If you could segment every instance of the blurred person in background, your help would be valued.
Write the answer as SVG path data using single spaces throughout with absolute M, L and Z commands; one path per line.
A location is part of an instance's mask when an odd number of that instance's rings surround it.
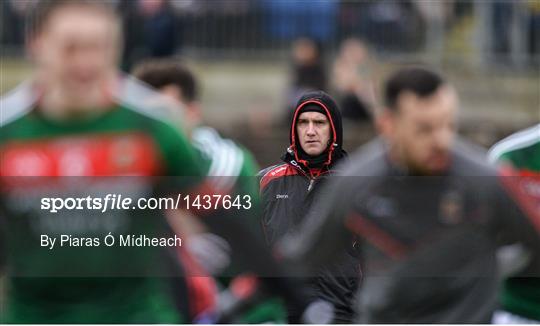
M 361 24 L 365 23 L 365 17 L 363 16 L 367 11 L 369 9 L 370 3 L 365 1 L 360 2 L 340 1 L 339 6 L 338 19 L 339 29 L 345 37 L 352 37 L 350 36 L 358 37 L 365 37 L 365 34 L 360 35 L 362 31 L 361 28 Z
M 119 12 L 123 19 L 123 28 L 126 40 L 123 53 L 123 61 L 122 66 L 127 71 L 131 70 L 134 64 L 144 59 L 168 57 L 181 50 L 178 37 L 181 33 L 181 25 L 169 0 L 125 0 L 119 4 Z
M 342 147 L 343 135 L 341 114 L 334 100 L 327 94 L 321 91 L 305 92 L 297 104 L 290 124 L 290 144 L 282 158 L 283 163 L 269 167 L 261 171 L 260 189 L 263 212 L 262 223 L 266 239 L 270 246 L 275 245 L 282 236 L 294 229 L 304 220 L 305 214 L 314 202 L 316 192 L 328 176 L 334 172 L 335 165 L 347 155 Z M 349 323 L 353 321 L 352 299 L 357 288 L 360 275 L 358 259 L 354 256 L 353 241 L 351 237 L 350 248 L 346 249 L 344 258 L 337 264 L 327 266 L 316 276 L 308 280 L 311 287 L 313 300 L 322 299 L 333 304 L 335 311 L 334 323 Z M 299 323 L 299 313 L 295 308 L 289 306 L 289 323 Z
M 326 68 L 323 55 L 322 45 L 315 40 L 310 38 L 303 37 L 295 40 L 292 44 L 291 51 L 292 49 L 291 85 L 287 91 L 286 104 L 286 111 L 285 120 L 288 125 L 294 112 L 295 106 L 298 100 L 306 91 L 315 90 L 321 90 L 326 91 L 328 84 Z
M 527 40 L 529 56 L 530 56 L 531 62 L 535 67 L 540 67 L 540 1 L 534 0 L 528 0 L 526 3 L 529 15 L 527 30 L 528 30 L 528 40 Z
M 442 1 L 438 2 L 432 1 L 428 1 L 414 0 L 413 3 L 416 9 L 422 17 L 425 28 L 424 44 L 425 44 L 424 48 L 435 61 L 440 63 L 443 58 L 443 54 L 445 46 L 447 23 L 453 1 Z
M 167 57 L 173 55 L 177 47 L 177 39 L 176 37 L 177 29 L 174 12 L 168 0 L 139 0 L 138 5 L 140 14 L 143 16 L 144 22 L 144 26 L 145 44 L 148 48 L 147 57 Z
M 370 76 L 372 68 L 371 64 L 369 50 L 360 40 L 353 38 L 348 38 L 342 44 L 339 53 L 334 62 L 332 80 L 333 87 L 340 101 L 340 106 L 344 118 L 354 121 L 359 121 L 370 120 L 375 99 L 374 86 Z
M 359 322 L 372 323 L 489 323 L 497 306 L 497 295 L 500 283 L 500 266 L 496 257 L 497 248 L 512 243 L 519 243 L 536 259 L 540 253 L 539 221 L 532 215 L 528 215 L 512 201 L 501 184 L 496 171 L 485 161 L 485 152 L 456 137 L 458 97 L 454 88 L 439 75 L 425 68 L 411 67 L 398 70 L 391 75 L 385 85 L 384 95 L 386 107 L 379 114 L 376 121 L 381 137 L 369 143 L 356 152 L 320 192 L 310 212 L 298 232 L 287 236 L 276 248 L 285 257 L 301 258 L 314 269 L 334 260 L 335 253 L 349 244 L 347 240 L 352 234 L 357 235 L 364 278 L 356 299 Z M 540 268 L 537 258 L 525 276 L 539 276 Z
M 418 48 L 421 32 L 420 23 L 422 19 L 412 1 L 410 0 L 405 0 L 401 1 L 367 1 L 364 12 L 360 14 L 359 31 L 361 36 L 365 38 L 376 51 L 382 51 L 386 52 L 397 51 L 410 51 Z
M 121 18 L 123 35 L 123 45 L 120 63 L 122 71 L 129 72 L 136 61 L 139 60 L 139 52 L 135 50 L 143 40 L 142 24 L 141 19 L 137 12 L 137 2 L 132 0 L 119 0 L 117 7 L 117 12 Z
M 6 20 L 7 24 L 5 24 L 6 32 L 6 40 L 8 44 L 24 44 L 24 35 L 25 19 L 26 17 L 40 0 L 10 0 L 6 1 L 2 1 L 2 14 Z
M 201 104 L 199 98 L 199 83 L 189 68 L 177 59 L 159 59 L 146 61 L 136 66 L 133 72 L 134 76 L 156 89 L 163 94 L 174 101 L 178 109 L 182 108 L 182 119 L 177 122 L 186 128 L 196 149 L 208 164 L 204 168 L 206 175 L 210 177 L 210 182 L 216 182 L 227 183 L 226 188 L 234 188 L 236 193 L 251 194 L 254 201 L 258 198 L 258 185 L 255 176 L 258 170 L 258 166 L 251 153 L 241 146 L 228 139 L 222 138 L 216 130 L 210 127 L 203 125 Z M 221 245 L 224 240 L 215 235 L 208 232 L 203 225 L 195 225 L 199 232 L 193 232 L 187 243 L 188 248 L 209 274 L 218 276 L 230 261 L 228 257 L 220 264 L 217 258 L 231 255 L 229 250 L 223 250 Z M 270 300 L 254 310 L 249 311 L 241 321 L 242 323 L 284 322 L 283 310 L 280 303 L 275 300 Z M 182 223 L 182 228 L 194 228 L 186 223 L 199 224 L 196 220 L 183 216 L 177 218 L 178 223 Z M 192 279 L 200 283 L 205 280 L 200 276 Z M 220 278 L 225 284 L 229 284 L 229 278 Z M 258 226 L 255 215 L 252 221 Z M 198 313 L 204 312 L 199 309 Z
M 540 189 L 540 123 L 529 128 L 516 133 L 502 140 L 493 146 L 489 153 L 489 160 L 500 165 L 501 173 L 515 188 L 514 195 L 524 206 L 529 208 L 530 214 L 534 214 L 540 221 L 540 194 L 534 189 Z M 530 260 L 522 268 L 515 271 L 511 278 L 506 280 L 502 289 L 501 303 L 504 310 L 496 312 L 493 320 L 494 324 L 540 324 L 540 278 L 523 277 L 519 275 L 526 275 L 526 265 L 533 266 L 534 261 Z M 518 257 L 524 255 L 521 250 L 516 249 Z M 517 262 L 513 265 L 520 266 Z
M 75 195 L 105 197 L 104 191 L 137 198 L 173 193 L 201 194 L 205 175 L 203 168 L 206 164 L 193 148 L 171 113 L 170 106 L 157 92 L 140 87 L 129 78 L 121 78 L 117 69 L 122 37 L 120 20 L 107 2 L 87 0 L 42 0 L 29 19 L 28 52 L 34 63 L 34 77 L 0 99 L 2 113 L 0 147 L 0 173 L 3 192 L 0 198 L 2 247 L 5 252 L 7 298 L 0 317 L 1 323 L 179 323 L 189 321 L 189 292 L 182 277 L 186 271 L 176 258 L 171 248 L 130 246 L 100 247 L 95 241 L 79 246 L 61 246 L 49 251 L 39 245 L 43 235 L 58 237 L 68 234 L 77 239 L 103 239 L 107 235 L 144 235 L 151 238 L 175 236 L 161 211 L 131 210 L 62 210 L 55 213 L 40 206 L 41 198 L 53 196 L 63 198 Z M 255 273 L 281 274 L 264 243 L 246 228 L 246 217 L 252 218 L 250 210 L 232 214 L 222 211 L 195 212 L 210 229 L 229 241 L 233 254 L 244 257 L 242 268 Z M 301 306 L 307 307 L 308 303 L 293 285 L 286 285 L 282 279 L 269 278 L 268 287 Z M 303 316 L 309 321 L 313 315 L 307 313 Z M 84 176 L 92 178 L 63 178 Z M 168 176 L 158 180 L 154 176 Z
M 514 14 L 514 10 L 516 10 L 515 2 L 504 0 L 496 0 L 491 3 L 492 7 L 492 23 L 493 51 L 495 54 L 498 61 L 503 62 L 509 62 L 509 56 L 511 49 L 511 34 L 512 36 L 511 28 Z

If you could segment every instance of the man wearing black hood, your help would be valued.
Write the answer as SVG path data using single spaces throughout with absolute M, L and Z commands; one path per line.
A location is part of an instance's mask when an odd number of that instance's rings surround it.
M 317 195 L 317 190 L 327 176 L 331 174 L 336 163 L 347 155 L 342 148 L 343 135 L 340 111 L 332 98 L 322 91 L 312 91 L 304 94 L 297 103 L 293 116 L 290 131 L 290 145 L 282 157 L 283 163 L 266 168 L 259 173 L 261 199 L 263 210 L 262 226 L 267 242 L 272 246 L 284 235 L 300 224 Z M 353 239 L 351 239 L 350 253 L 343 253 L 343 261 L 335 266 L 329 266 L 309 280 L 313 293 L 313 300 L 322 299 L 334 304 L 335 313 L 334 323 L 348 323 L 352 321 L 353 313 L 351 302 L 357 286 L 360 273 L 358 259 L 354 256 Z M 299 320 L 294 308 L 289 307 L 289 322 L 298 323 Z

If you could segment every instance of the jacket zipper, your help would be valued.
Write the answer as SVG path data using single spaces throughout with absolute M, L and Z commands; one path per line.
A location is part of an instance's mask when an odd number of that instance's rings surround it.
M 315 179 L 314 178 L 310 178 L 309 187 L 308 185 L 307 191 L 310 192 L 312 190 Z
M 316 178 L 314 178 L 310 176 L 301 169 L 299 168 L 297 168 L 304 176 L 310 180 L 307 190 L 309 193 L 313 188 L 313 186 Z

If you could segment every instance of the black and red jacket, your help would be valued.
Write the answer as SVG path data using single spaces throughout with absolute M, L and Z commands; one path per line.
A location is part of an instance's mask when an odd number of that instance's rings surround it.
M 342 130 L 341 115 L 337 106 L 330 96 L 321 91 L 307 92 L 299 101 L 293 115 L 290 133 L 290 145 L 282 157 L 283 163 L 266 168 L 259 173 L 261 201 L 263 210 L 262 225 L 264 234 L 269 245 L 273 245 L 287 233 L 297 228 L 303 220 L 317 195 L 317 191 L 328 176 L 332 174 L 335 164 L 347 155 L 342 148 Z M 334 304 L 336 316 L 335 322 L 351 322 L 352 312 L 351 302 L 357 286 L 357 280 L 353 277 L 342 277 L 359 274 L 359 263 L 356 257 L 348 256 L 347 261 L 337 267 L 332 266 L 332 272 L 328 271 L 321 272 L 321 276 L 312 282 L 315 297 L 322 298 Z M 302 153 L 296 133 L 296 120 L 305 106 L 311 104 L 319 105 L 329 119 L 332 133 L 331 141 L 326 152 L 320 156 L 316 166 Z
M 320 90 L 307 93 L 301 97 L 296 106 L 293 116 L 290 131 L 290 144 L 282 158 L 283 163 L 269 167 L 259 172 L 260 180 L 260 192 L 263 205 L 263 228 L 268 243 L 274 244 L 276 240 L 297 225 L 309 207 L 313 197 L 312 192 L 332 170 L 337 161 L 346 155 L 342 147 L 343 136 L 341 115 L 337 106 L 330 96 Z M 296 132 L 296 122 L 303 108 L 311 104 L 318 105 L 323 109 L 329 119 L 332 134 L 330 144 L 324 154 L 324 163 L 311 167 L 309 159 L 302 155 Z

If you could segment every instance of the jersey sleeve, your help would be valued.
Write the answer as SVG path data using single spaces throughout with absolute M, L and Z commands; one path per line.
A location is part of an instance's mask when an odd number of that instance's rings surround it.
M 539 210 L 540 204 L 537 196 L 533 194 L 540 181 L 539 176 L 531 171 L 535 170 L 536 160 L 535 150 L 539 147 L 531 146 L 518 149 L 502 151 L 502 150 L 492 150 L 490 158 L 492 162 L 499 165 L 499 175 L 497 184 L 492 188 L 495 189 L 494 204 L 496 208 L 497 221 L 499 222 L 499 241 L 504 244 L 509 243 L 519 243 L 523 244 L 531 250 L 536 252 L 540 251 L 540 217 Z
M 5 231 L 6 233 L 5 228 L 6 229 L 4 225 L 5 221 L 4 215 L 1 211 L 0 214 L 0 278 L 3 273 L 4 269 L 4 267 L 6 264 L 6 250 L 4 240 L 6 238 Z M 0 281 L 0 295 L 2 290 L 1 283 L 1 279 Z
M 540 222 L 538 214 L 535 207 L 535 201 L 524 194 L 521 188 L 527 181 L 519 177 L 514 177 L 504 176 L 500 178 L 500 185 L 495 188 L 496 192 L 494 196 L 493 204 L 498 224 L 497 233 L 497 239 L 500 245 L 513 244 L 518 243 L 524 246 L 526 250 L 532 253 L 536 253 L 540 252 Z M 537 277 L 540 272 L 540 265 L 535 272 Z

